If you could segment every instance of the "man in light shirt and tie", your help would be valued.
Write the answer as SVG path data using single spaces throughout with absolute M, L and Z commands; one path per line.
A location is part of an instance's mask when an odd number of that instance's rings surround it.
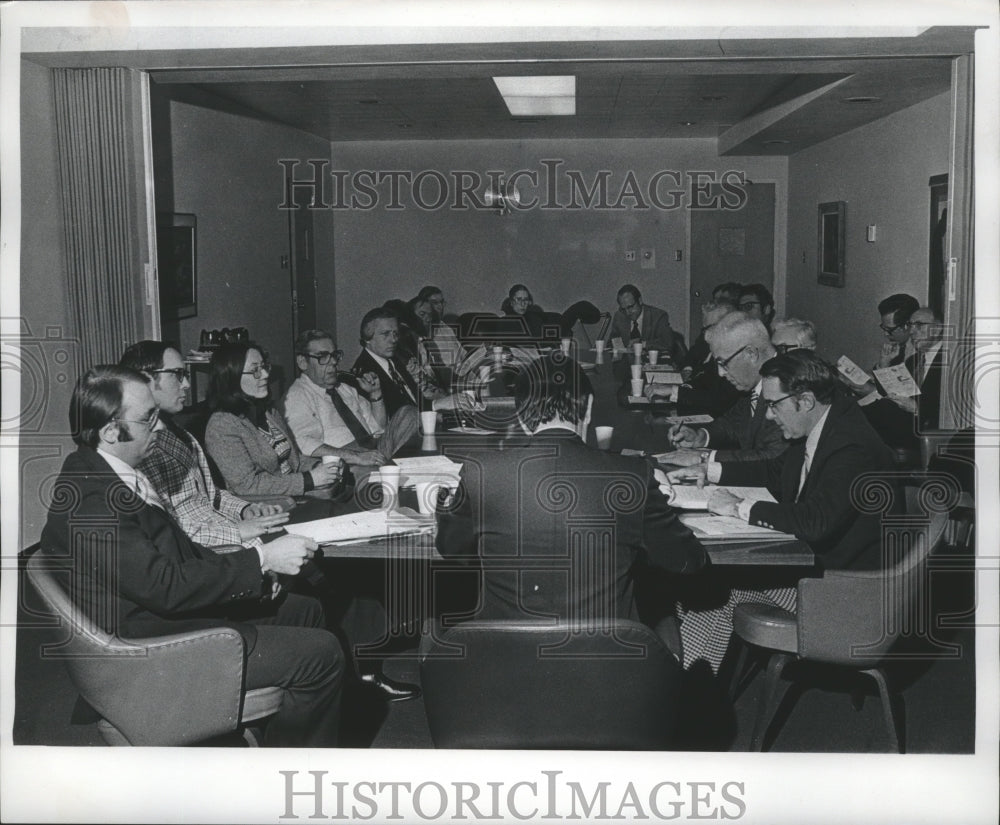
M 710 493 L 708 509 L 718 515 L 734 516 L 753 524 L 792 534 L 809 545 L 823 569 L 877 569 L 882 566 L 880 515 L 858 509 L 853 485 L 862 474 L 893 470 L 892 454 L 866 420 L 855 401 L 839 392 L 836 370 L 809 350 L 797 350 L 772 358 L 761 366 L 761 398 L 768 418 L 776 422 L 790 445 L 784 453 L 772 459 L 748 462 L 708 462 L 667 473 L 671 483 L 693 482 L 768 488 L 776 502 L 742 500 L 723 490 Z M 716 605 L 686 612 L 681 625 L 685 668 L 704 658 L 717 673 L 732 635 L 732 613 L 736 604 L 747 602 L 770 604 L 794 612 L 796 591 L 793 586 L 767 588 L 756 586 L 719 592 Z

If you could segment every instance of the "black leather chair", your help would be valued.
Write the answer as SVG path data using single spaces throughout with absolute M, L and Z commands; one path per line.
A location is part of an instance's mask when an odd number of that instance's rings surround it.
M 603 632 L 573 630 L 566 624 L 523 622 L 466 622 L 447 629 L 435 622 L 426 623 L 418 654 L 426 712 L 433 741 L 438 748 L 657 750 L 670 748 L 682 668 L 657 635 L 644 624 L 616 619 Z

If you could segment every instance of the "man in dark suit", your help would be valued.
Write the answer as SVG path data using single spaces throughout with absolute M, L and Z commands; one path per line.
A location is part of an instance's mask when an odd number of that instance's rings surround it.
M 526 436 L 508 439 L 499 445 L 468 446 L 453 454 L 466 464 L 456 510 L 440 514 L 437 547 L 443 556 L 467 558 L 481 564 L 483 593 L 478 618 L 522 620 L 562 619 L 594 628 L 615 617 L 637 618 L 634 585 L 648 564 L 673 573 L 694 573 L 708 563 L 705 549 L 667 504 L 647 462 L 587 447 L 584 441 L 594 395 L 589 381 L 576 362 L 557 353 L 540 359 L 522 371 L 514 388 L 518 421 Z
M 820 566 L 829 569 L 876 569 L 882 566 L 880 515 L 858 512 L 854 484 L 862 474 L 891 470 L 892 454 L 867 423 L 856 403 L 839 392 L 836 371 L 809 350 L 796 350 L 767 361 L 760 370 L 763 380 L 761 401 L 792 445 L 778 457 L 763 461 L 702 464 L 667 474 L 671 482 L 688 480 L 717 482 L 724 485 L 766 486 L 778 503 L 743 501 L 725 491 L 714 491 L 709 498 L 709 509 L 716 514 L 738 517 L 750 523 L 790 533 L 810 544 Z M 749 601 L 774 605 L 794 612 L 796 591 L 794 587 L 733 588 L 723 604 L 685 613 L 681 626 L 686 667 L 705 658 L 717 673 L 732 633 L 732 613 L 736 604 Z
M 680 363 L 686 353 L 679 344 L 670 325 L 668 313 L 660 308 L 643 303 L 640 291 L 635 285 L 628 284 L 621 287 L 617 294 L 618 311 L 613 315 L 611 337 L 621 339 L 627 349 L 632 341 L 643 341 L 647 350 L 656 350 Z
M 776 354 L 767 330 L 762 322 L 741 312 L 732 312 L 722 318 L 707 331 L 706 337 L 719 372 L 742 396 L 730 409 L 705 427 L 697 429 L 684 425 L 671 427 L 669 438 L 676 449 L 664 460 L 674 465 L 687 466 L 707 461 L 727 462 L 736 461 L 755 461 L 774 457 L 785 451 L 787 444 L 777 424 L 767 415 L 765 405 L 759 402 L 762 384 L 760 367 Z
M 70 417 L 78 449 L 67 457 L 56 484 L 52 509 L 42 535 L 40 552 L 76 561 L 71 598 L 90 618 L 108 632 L 127 638 L 158 636 L 217 626 L 236 627 L 245 641 L 245 689 L 277 685 L 284 689 L 282 708 L 268 723 L 265 735 L 267 745 L 320 747 L 336 745 L 344 657 L 337 639 L 325 629 L 322 609 L 316 600 L 279 591 L 274 585 L 275 574 L 296 575 L 317 547 L 313 541 L 288 535 L 257 547 L 234 547 L 231 552 L 215 552 L 191 541 L 164 508 L 148 479 L 137 468 L 155 435 L 159 412 L 144 375 L 128 368 L 103 366 L 88 371 L 74 387 Z

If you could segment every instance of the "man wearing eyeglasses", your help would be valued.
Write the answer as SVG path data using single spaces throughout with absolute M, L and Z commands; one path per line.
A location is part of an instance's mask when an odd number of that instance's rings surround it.
M 745 284 L 741 289 L 737 308 L 741 311 L 760 321 L 769 329 L 775 312 L 773 297 L 768 289 L 761 283 Z
M 41 538 L 40 553 L 75 563 L 69 595 L 77 607 L 107 632 L 126 639 L 163 636 L 222 626 L 234 627 L 244 639 L 244 688 L 283 687 L 281 709 L 266 725 L 265 744 L 282 747 L 328 747 L 336 745 L 345 659 L 337 638 L 325 628 L 322 606 L 315 599 L 287 592 L 274 599 L 270 574 L 297 575 L 318 548 L 314 541 L 301 536 L 283 536 L 259 547 L 238 547 L 222 554 L 191 541 L 165 508 L 139 466 L 153 440 L 159 412 L 144 374 L 119 366 L 98 366 L 83 375 L 74 389 L 69 410 L 77 449 L 67 457 L 53 492 L 53 504 Z M 127 678 L 127 663 L 118 663 L 123 678 Z
M 668 437 L 676 449 L 663 459 L 672 465 L 686 466 L 708 461 L 754 461 L 778 456 L 788 446 L 776 424 L 765 415 L 764 405 L 760 403 L 761 385 L 760 367 L 776 354 L 763 323 L 741 312 L 731 312 L 723 317 L 706 332 L 706 338 L 718 372 L 743 396 L 725 412 L 704 428 L 695 429 L 686 425 L 677 425 L 671 428 Z
M 815 327 L 811 321 L 790 318 L 773 321 L 771 341 L 777 353 L 782 354 L 797 349 L 815 350 L 817 346 L 817 335 Z
M 118 365 L 139 371 L 148 378 L 151 391 L 163 423 L 138 466 L 150 481 L 166 508 L 192 540 L 208 547 L 239 545 L 250 547 L 261 547 L 261 536 L 278 529 L 290 517 L 280 504 L 260 502 L 251 503 L 215 486 L 205 453 L 195 437 L 174 419 L 185 407 L 190 386 L 190 376 L 179 351 L 165 342 L 144 340 L 130 346 L 122 355 Z
M 296 363 L 300 374 L 287 391 L 284 400 L 284 412 L 297 444 L 303 453 L 315 456 L 336 455 L 353 467 L 376 467 L 386 464 L 418 431 L 418 417 L 416 407 L 404 404 L 388 417 L 378 378 L 371 371 L 355 378 L 367 398 L 342 380 L 338 368 L 343 356 L 328 332 L 313 329 L 302 332 L 295 341 Z
M 679 362 L 687 352 L 682 351 L 670 325 L 668 313 L 664 310 L 649 304 L 644 303 L 639 289 L 630 283 L 619 288 L 617 295 L 618 310 L 613 316 L 611 334 L 612 338 L 620 338 L 627 348 L 631 342 L 643 340 L 646 350 L 657 350 L 663 354 Z
M 838 391 L 837 371 L 809 350 L 797 350 L 772 358 L 762 366 L 762 404 L 791 445 L 784 453 L 770 460 L 703 464 L 667 473 L 671 483 L 691 482 L 767 488 L 777 502 L 742 500 L 724 490 L 711 491 L 707 508 L 715 514 L 736 517 L 755 525 L 790 533 L 809 544 L 824 569 L 878 569 L 881 565 L 881 514 L 861 511 L 855 503 L 863 492 L 854 488 L 857 480 L 866 474 L 891 471 L 893 455 L 866 421 L 855 401 Z M 768 588 L 734 587 L 727 597 L 723 594 L 715 606 L 686 613 L 681 628 L 686 668 L 699 659 L 706 659 L 717 674 L 732 633 L 732 612 L 737 603 L 752 601 L 795 611 L 795 587 Z

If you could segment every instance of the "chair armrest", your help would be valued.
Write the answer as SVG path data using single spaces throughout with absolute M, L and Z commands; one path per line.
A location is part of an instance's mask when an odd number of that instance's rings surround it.
M 233 628 L 220 627 L 162 637 L 129 640 L 114 638 L 97 657 L 66 662 L 74 682 L 86 700 L 134 745 L 172 746 L 188 744 L 234 730 L 240 720 L 244 663 L 244 644 L 241 634 Z

